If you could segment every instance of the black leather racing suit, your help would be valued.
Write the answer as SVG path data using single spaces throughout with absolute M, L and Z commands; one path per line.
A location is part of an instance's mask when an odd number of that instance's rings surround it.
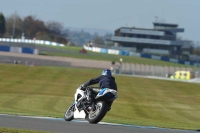
M 94 98 L 94 94 L 97 94 L 101 89 L 106 88 L 113 89 L 117 91 L 117 85 L 115 81 L 115 78 L 113 76 L 105 75 L 101 75 L 101 76 L 91 79 L 85 83 L 84 82 L 83 87 L 87 87 L 91 85 L 96 84 L 98 83 L 99 85 L 99 87 L 93 87 L 90 89 L 89 90 L 89 99 L 90 97 L 92 101 Z M 112 103 L 111 101 L 109 104 L 109 107 L 111 107 Z

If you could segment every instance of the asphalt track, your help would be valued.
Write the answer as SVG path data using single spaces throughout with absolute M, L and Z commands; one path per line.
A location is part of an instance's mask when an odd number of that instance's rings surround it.
M 23 116 L 5 115 L 1 114 L 3 115 L 0 115 L 0 127 L 15 128 L 19 129 L 32 130 L 61 133 L 195 133 L 195 131 L 181 130 L 169 129 L 165 128 L 149 127 L 138 126 L 130 125 L 114 124 L 101 122 L 98 124 L 90 124 L 86 121 L 80 120 L 74 120 L 70 122 L 66 122 L 63 118 L 59 118 L 41 117 L 31 117 Z

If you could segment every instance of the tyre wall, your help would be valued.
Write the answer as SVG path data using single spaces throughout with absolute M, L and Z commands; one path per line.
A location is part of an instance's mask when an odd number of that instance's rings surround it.
M 38 54 L 39 53 L 38 49 L 31 48 L 27 47 L 20 47 L 6 46 L 0 46 L 0 51 L 5 52 L 12 52 L 19 53 L 34 54 Z

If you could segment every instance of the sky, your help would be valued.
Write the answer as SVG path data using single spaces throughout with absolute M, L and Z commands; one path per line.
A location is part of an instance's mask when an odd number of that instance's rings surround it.
M 127 27 L 146 28 L 150 29 L 153 28 L 153 22 L 155 22 L 155 18 L 157 15 L 158 20 L 168 23 L 178 24 L 180 28 L 184 28 L 186 30 L 182 33 L 177 34 L 184 39 L 195 41 L 193 42 L 198 43 L 200 42 L 200 0 L 0 0 L 0 10 L 4 15 L 6 17 L 16 13 L 23 18 L 29 15 L 34 15 L 39 19 L 45 22 L 54 21 L 62 23 L 65 27 L 82 28 L 92 28 L 106 30 L 113 32 L 117 29 L 121 27 Z

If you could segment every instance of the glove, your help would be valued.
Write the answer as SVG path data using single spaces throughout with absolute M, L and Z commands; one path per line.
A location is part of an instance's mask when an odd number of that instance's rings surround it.
M 80 90 L 86 91 L 84 90 L 86 90 L 86 86 L 85 88 L 83 83 L 81 86 L 80 84 Z

